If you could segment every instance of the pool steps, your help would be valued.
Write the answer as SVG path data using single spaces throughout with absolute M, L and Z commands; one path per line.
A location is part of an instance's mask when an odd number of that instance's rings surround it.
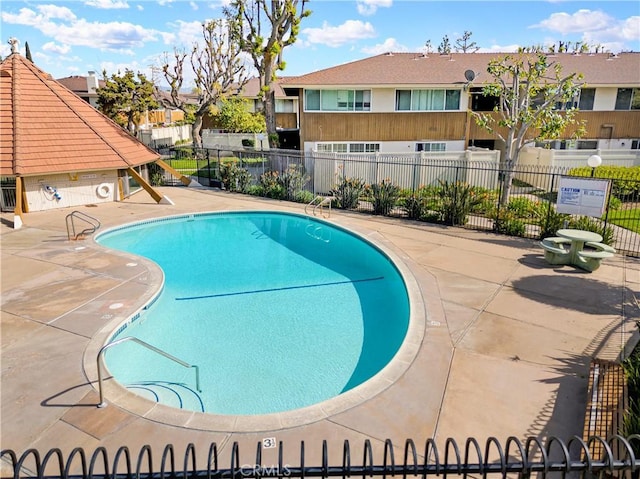
M 195 371 L 195 385 L 197 392 L 201 392 L 200 384 L 199 367 L 188 363 L 152 345 L 133 336 L 128 336 L 111 341 L 102 347 L 99 351 L 96 358 L 98 377 L 98 385 L 100 401 L 98 405 L 99 408 L 106 407 L 107 404 L 104 398 L 102 379 L 102 357 L 108 349 L 124 342 L 132 341 L 149 350 L 161 355 L 170 360 L 186 368 L 193 368 Z
M 136 394 L 152 401 L 172 407 L 182 409 L 205 412 L 204 404 L 200 395 L 196 390 L 182 383 L 169 382 L 163 381 L 145 381 L 124 385 L 127 389 Z

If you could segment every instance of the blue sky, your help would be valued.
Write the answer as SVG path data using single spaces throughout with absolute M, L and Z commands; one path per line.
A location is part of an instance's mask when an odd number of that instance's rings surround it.
M 312 0 L 307 4 L 313 13 L 303 20 L 298 42 L 284 50 L 285 75 L 299 75 L 385 52 L 422 52 L 429 39 L 435 52 L 446 34 L 453 46 L 466 30 L 472 33 L 471 39 L 484 51 L 509 52 L 521 46 L 580 41 L 601 45 L 610 52 L 640 51 L 640 1 L 461 1 L 391 0 Z M 3 0 L 0 15 L 2 38 L 0 53 L 3 57 L 9 54 L 8 38 L 15 37 L 20 41 L 20 52 L 24 54 L 24 42 L 28 42 L 35 63 L 55 78 L 87 74 L 91 69 L 101 74 L 106 69 L 108 75 L 128 68 L 151 76 L 152 66 L 160 66 L 165 52 L 172 53 L 175 48 L 189 48 L 200 35 L 202 21 L 221 17 L 223 0 L 105 0 L 29 1 Z

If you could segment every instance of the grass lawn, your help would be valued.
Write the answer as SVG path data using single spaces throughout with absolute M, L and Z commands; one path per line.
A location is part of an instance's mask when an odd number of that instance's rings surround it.
M 628 209 L 609 211 L 608 220 L 611 223 L 621 227 L 635 232 L 640 234 L 640 208 L 636 208 L 634 209 Z

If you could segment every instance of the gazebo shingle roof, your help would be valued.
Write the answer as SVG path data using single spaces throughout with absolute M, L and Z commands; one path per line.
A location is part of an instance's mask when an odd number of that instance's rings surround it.
M 0 176 L 21 176 L 86 171 L 122 169 L 155 161 L 159 155 L 134 138 L 119 126 L 21 55 L 13 53 L 0 63 Z

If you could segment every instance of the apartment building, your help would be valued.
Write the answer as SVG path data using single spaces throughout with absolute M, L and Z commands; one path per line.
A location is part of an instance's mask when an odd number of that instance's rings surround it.
M 486 67 L 492 59 L 506 54 L 490 53 L 454 53 L 447 55 L 411 53 L 386 53 L 281 81 L 284 93 L 299 99 L 299 129 L 301 149 L 326 152 L 353 153 L 389 153 L 429 151 L 462 151 L 470 147 L 476 147 L 500 150 L 504 147 L 495 135 L 476 125 L 472 111 L 492 111 L 496 100 L 482 95 L 483 84 L 492 81 Z M 579 141 L 571 141 L 573 130 L 565 131 L 564 136 L 549 146 L 556 149 L 621 150 L 640 149 L 640 52 L 614 54 L 605 53 L 591 54 L 557 53 L 549 56 L 549 62 L 561 64 L 563 76 L 575 72 L 583 75 L 584 85 L 578 97 L 568 104 L 557 105 L 561 109 L 574 106 L 579 108 L 578 118 L 586 121 L 586 133 Z

